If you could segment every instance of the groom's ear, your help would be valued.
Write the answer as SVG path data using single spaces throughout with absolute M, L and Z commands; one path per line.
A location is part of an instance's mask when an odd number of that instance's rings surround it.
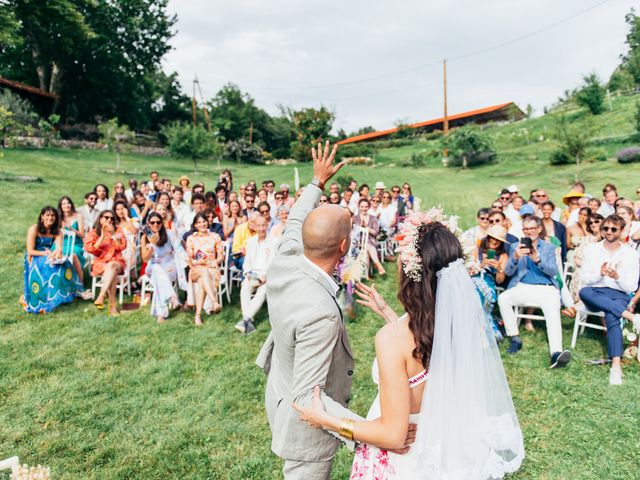
M 344 238 L 341 243 L 340 246 L 340 250 L 341 256 L 345 256 L 348 251 L 350 244 L 350 239 L 348 238 Z

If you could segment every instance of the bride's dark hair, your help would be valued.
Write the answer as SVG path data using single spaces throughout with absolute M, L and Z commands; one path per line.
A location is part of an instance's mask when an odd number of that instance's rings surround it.
M 433 222 L 422 227 L 418 237 L 417 250 L 422 260 L 422 282 L 416 282 L 401 270 L 398 298 L 409 317 L 409 328 L 414 337 L 416 344 L 413 354 L 415 358 L 420 359 L 425 369 L 428 369 L 433 344 L 437 279 L 436 273 L 458 259 L 464 258 L 463 250 L 457 237 L 445 226 L 438 222 Z

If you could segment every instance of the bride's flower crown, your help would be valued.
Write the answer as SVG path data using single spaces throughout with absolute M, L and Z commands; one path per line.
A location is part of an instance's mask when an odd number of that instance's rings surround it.
M 418 242 L 420 233 L 424 226 L 436 222 L 440 223 L 449 229 L 458 239 L 461 243 L 465 254 L 465 258 L 469 258 L 469 252 L 462 240 L 462 231 L 458 225 L 459 216 L 450 215 L 446 215 L 441 206 L 431 208 L 428 212 L 420 213 L 411 213 L 405 220 L 396 238 L 399 244 L 397 251 L 403 266 L 404 273 L 410 278 L 416 282 L 422 282 L 422 259 L 420 255 Z

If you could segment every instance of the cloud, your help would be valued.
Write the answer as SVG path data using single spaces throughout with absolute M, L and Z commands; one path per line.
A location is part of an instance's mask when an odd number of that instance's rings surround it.
M 290 0 L 235 1 L 171 0 L 169 9 L 178 15 L 177 34 L 172 41 L 173 49 L 165 60 L 166 70 L 177 71 L 186 92 L 191 92 L 191 80 L 197 75 L 201 82 L 205 96 L 211 98 L 224 83 L 233 82 L 252 95 L 260 106 L 271 113 L 276 113 L 278 103 L 295 107 L 328 105 L 337 112 L 336 127 L 351 131 L 366 125 L 387 129 L 397 120 L 417 121 L 442 116 L 442 65 L 433 63 L 448 57 L 449 112 L 454 113 L 514 100 L 523 108 L 530 102 L 539 112 L 567 89 L 578 85 L 583 74 L 594 71 L 606 80 L 625 49 L 626 25 L 623 18 L 634 3 L 627 0 L 612 0 L 546 31 L 515 42 L 510 41 L 572 16 L 599 2 L 580 0 L 487 0 L 372 2 L 359 1 L 309 0 L 302 2 Z M 464 58 L 455 59 L 485 49 L 489 51 Z

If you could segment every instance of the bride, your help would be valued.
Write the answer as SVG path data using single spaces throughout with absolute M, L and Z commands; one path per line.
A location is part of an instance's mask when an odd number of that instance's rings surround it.
M 365 421 L 358 422 L 333 417 L 326 412 L 319 396 L 320 388 L 316 386 L 314 402 L 309 408 L 293 405 L 311 426 L 330 430 L 358 442 L 350 479 L 384 480 L 389 479 L 498 479 L 519 469 L 524 457 L 523 440 L 495 339 L 485 320 L 483 309 L 473 283 L 464 264 L 464 252 L 453 230 L 457 232 L 456 217 L 447 217 L 437 208 L 423 214 L 414 214 L 407 219 L 400 236 L 400 283 L 398 297 L 406 313 L 398 317 L 373 287 L 358 284 L 359 303 L 372 309 L 388 322 L 375 337 L 376 358 L 371 372 L 379 390 Z M 405 439 L 410 422 L 417 425 L 416 441 L 406 454 L 394 453 L 405 449 Z

